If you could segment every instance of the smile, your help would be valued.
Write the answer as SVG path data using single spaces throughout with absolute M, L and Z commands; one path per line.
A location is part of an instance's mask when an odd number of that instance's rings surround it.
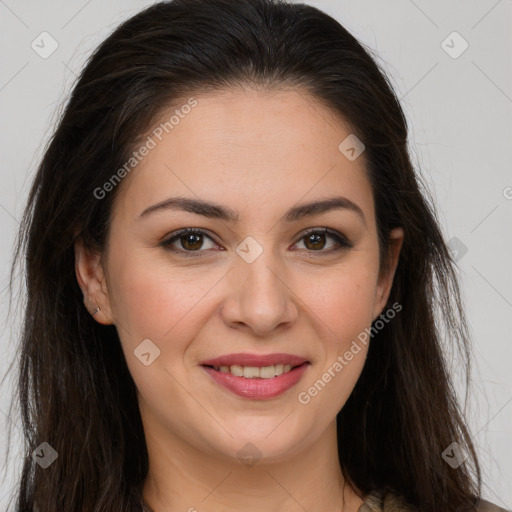
M 296 366 L 279 364 L 261 367 L 234 365 L 229 366 L 225 365 L 214 366 L 202 365 L 203 369 L 212 379 L 216 384 L 225 389 L 238 396 L 250 399 L 262 400 L 276 398 L 292 388 L 299 382 L 310 365 L 309 361 Z

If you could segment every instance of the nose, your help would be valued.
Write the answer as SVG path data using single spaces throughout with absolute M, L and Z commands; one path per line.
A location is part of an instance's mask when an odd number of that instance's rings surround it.
M 290 281 L 289 274 L 269 250 L 261 253 L 255 260 L 250 263 L 241 258 L 236 262 L 236 268 L 231 272 L 227 285 L 226 298 L 222 308 L 222 317 L 226 325 L 240 329 L 250 330 L 253 335 L 264 337 L 271 335 L 275 330 L 288 328 L 295 323 L 298 317 L 297 296 Z

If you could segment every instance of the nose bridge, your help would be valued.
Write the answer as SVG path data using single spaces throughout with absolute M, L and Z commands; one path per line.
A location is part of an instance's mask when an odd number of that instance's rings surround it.
M 271 244 L 271 237 L 260 237 L 259 241 L 249 236 L 237 249 L 237 252 L 243 261 L 239 261 L 238 264 L 243 274 L 243 282 L 247 282 L 247 289 L 252 291 L 252 295 L 264 294 L 268 300 L 277 301 L 281 301 L 281 296 L 286 293 L 283 288 L 283 284 L 278 273 L 283 273 L 283 268 Z
M 270 241 L 272 237 L 267 237 L 267 244 L 262 237 L 259 241 L 251 237 L 247 237 L 237 248 L 239 259 L 236 264 L 235 277 L 234 276 L 236 304 L 231 308 L 230 321 L 243 322 L 257 332 L 267 332 L 284 322 L 291 322 L 294 317 L 293 295 L 286 283 L 285 271 L 277 253 L 273 249 Z

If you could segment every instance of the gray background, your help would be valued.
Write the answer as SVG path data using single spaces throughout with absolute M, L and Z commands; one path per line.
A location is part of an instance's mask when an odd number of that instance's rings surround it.
M 459 271 L 474 343 L 474 385 L 468 406 L 469 425 L 484 468 L 484 497 L 512 510 L 512 379 L 511 374 L 512 282 L 511 263 L 512 174 L 510 170 L 512 146 L 511 36 L 512 0 L 451 1 L 389 0 L 320 0 L 307 2 L 333 15 L 362 42 L 374 49 L 398 92 L 410 123 L 411 152 L 416 166 L 422 173 L 435 200 L 444 234 L 459 251 Z M 5 325 L 0 342 L 0 373 L 3 377 L 15 354 L 19 316 L 8 310 L 8 275 L 14 239 L 32 175 L 50 135 L 58 108 L 63 104 L 75 78 L 91 51 L 123 20 L 151 3 L 143 0 L 83 1 L 50 0 L 45 2 L 0 0 L 0 42 L 1 54 L 0 87 L 1 134 L 0 199 L 0 295 L 2 319 Z M 19 420 L 15 414 L 11 423 L 13 436 L 9 447 L 6 438 L 13 374 L 9 374 L 0 390 L 0 420 L 1 458 L 10 450 L 7 473 L 0 475 L 0 510 L 4 510 L 19 468 Z M 39 54 L 51 49 L 52 40 L 40 33 L 48 32 L 59 47 L 45 59 Z M 456 370 L 458 391 L 463 398 L 464 387 Z M 459 55 L 467 41 L 468 48 Z M 39 53 L 31 47 L 33 40 Z

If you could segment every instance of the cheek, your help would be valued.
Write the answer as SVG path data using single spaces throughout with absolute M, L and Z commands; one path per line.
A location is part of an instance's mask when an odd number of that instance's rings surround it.
M 313 312 L 323 322 L 328 338 L 339 344 L 352 335 L 357 335 L 358 331 L 371 324 L 376 287 L 376 274 L 372 266 L 347 267 L 323 276 L 320 281 L 311 280 L 315 285 L 306 293 L 300 295 L 309 310 Z
M 162 265 L 158 260 L 141 257 L 137 258 L 135 253 L 132 257 L 124 257 L 111 273 L 111 281 L 112 285 L 111 302 L 116 324 L 122 327 L 135 340 L 148 338 L 158 340 L 162 340 L 173 331 L 182 331 L 187 324 L 186 319 L 200 304 L 201 299 L 214 284 L 214 280 L 198 267 L 187 272 Z
M 196 317 L 201 308 L 201 299 L 207 291 L 208 284 L 200 277 L 189 279 L 181 273 L 178 279 L 175 272 L 155 266 L 148 261 L 125 258 L 110 276 L 114 290 L 113 310 L 116 326 L 129 370 L 140 394 L 147 403 L 152 403 L 157 411 L 163 403 L 172 402 L 164 395 L 175 396 L 180 387 L 175 381 L 182 382 L 187 369 L 181 364 L 190 341 L 195 337 L 197 329 Z M 137 355 L 149 352 L 150 364 L 146 365 Z M 150 347 L 143 352 L 139 347 Z M 169 389 L 175 389 L 174 393 L 169 393 Z
M 370 339 L 366 330 L 371 326 L 377 275 L 373 264 L 369 261 L 367 265 L 347 266 L 324 280 L 304 300 L 319 320 L 315 325 L 322 331 L 317 334 L 322 341 L 322 353 L 318 352 L 318 364 L 308 380 L 301 388 L 298 400 L 302 406 L 310 405 L 327 413 L 326 417 L 332 418 L 343 406 L 354 387 L 364 366 Z
M 297 400 L 305 414 L 312 414 L 318 418 L 317 430 L 321 431 L 339 412 L 354 389 L 365 363 L 370 338 L 365 330 L 371 327 L 374 291 L 374 280 L 372 274 L 354 274 L 351 278 L 333 280 L 334 282 L 324 288 L 323 293 L 316 296 L 311 304 L 321 321 L 316 324 L 322 331 L 320 336 L 322 344 L 316 352 L 318 359 L 313 371 L 298 391 Z
M 156 258 L 150 260 L 142 256 L 137 257 L 135 250 L 131 255 L 118 259 L 119 263 L 110 274 L 113 293 L 111 302 L 117 330 L 130 372 L 142 396 L 150 397 L 154 395 L 156 390 L 164 390 L 175 384 L 175 379 L 182 382 L 186 377 L 187 367 L 184 360 L 191 342 L 197 337 L 198 331 L 215 312 L 215 305 L 208 301 L 208 294 L 218 282 L 221 276 L 217 273 L 199 268 L 178 269 L 162 263 Z M 145 366 L 136 356 L 145 340 L 150 340 L 156 348 L 151 347 L 158 356 L 149 366 Z

